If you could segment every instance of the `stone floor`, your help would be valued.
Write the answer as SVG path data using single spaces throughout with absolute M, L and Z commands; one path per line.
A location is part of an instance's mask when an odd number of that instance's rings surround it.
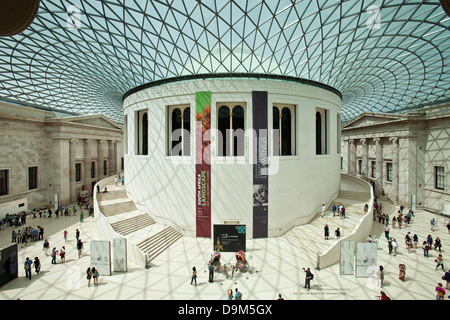
M 314 270 L 317 250 L 321 250 L 334 242 L 334 236 L 327 241 L 323 239 L 323 226 L 328 223 L 332 234 L 336 226 L 340 226 L 344 236 L 353 230 L 362 213 L 361 203 L 347 205 L 347 217 L 343 221 L 328 211 L 324 217 L 318 217 L 309 224 L 297 227 L 280 237 L 247 241 L 247 258 L 252 272 L 236 274 L 233 280 L 217 274 L 213 283 L 208 283 L 207 263 L 211 253 L 211 240 L 183 237 L 153 261 L 150 270 L 129 263 L 127 272 L 115 272 L 110 276 L 100 277 L 99 285 L 88 287 L 85 272 L 90 263 L 89 241 L 98 240 L 94 218 L 85 216 L 84 222 L 79 222 L 78 216 L 43 219 L 28 218 L 27 225 L 40 225 L 45 227 L 45 238 L 49 240 L 51 247 L 66 247 L 67 255 L 65 263 L 51 264 L 51 258 L 45 256 L 42 248 L 43 242 L 30 243 L 19 249 L 19 277 L 0 288 L 0 300 L 58 300 L 62 299 L 77 300 L 160 300 L 226 300 L 228 289 L 240 288 L 244 300 L 274 300 L 280 294 L 287 300 L 374 300 L 381 290 L 375 287 L 373 278 L 358 278 L 352 275 L 339 275 L 338 264 L 319 270 Z M 446 227 L 449 218 L 424 211 L 417 211 L 410 226 L 400 229 L 391 229 L 391 236 L 399 241 L 399 253 L 395 256 L 389 255 L 381 224 L 375 223 L 372 234 L 379 237 L 378 264 L 385 267 L 385 281 L 382 289 L 394 300 L 435 300 L 434 289 L 441 278 L 444 272 L 435 268 L 435 262 L 438 252 L 430 251 L 430 258 L 424 258 L 422 248 L 414 249 L 409 254 L 403 245 L 406 232 L 417 233 L 420 244 L 428 234 L 441 237 L 443 247 L 444 266 L 450 269 L 450 236 Z M 26 278 L 22 266 L 26 257 L 33 258 L 37 256 L 41 259 L 42 270 L 39 275 L 33 274 L 31 281 Z M 303 267 L 312 267 L 315 277 L 310 291 L 303 289 L 304 277 Z M 75 246 L 75 229 L 80 230 L 85 247 L 83 258 L 78 258 Z M 11 226 L 0 230 L 0 245 L 4 246 L 10 243 Z M 406 278 L 404 283 L 398 279 L 398 263 L 406 263 Z M 190 285 L 190 275 L 193 265 L 198 269 L 198 286 Z M 223 253 L 221 262 L 228 264 L 234 260 L 234 253 Z M 429 222 L 432 217 L 438 218 L 438 226 L 435 231 L 431 231 Z M 64 243 L 63 230 L 69 231 L 68 240 Z

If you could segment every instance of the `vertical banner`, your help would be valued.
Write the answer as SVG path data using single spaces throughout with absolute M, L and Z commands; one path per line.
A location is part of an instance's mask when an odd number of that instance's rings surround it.
M 13 243 L 1 248 L 0 249 L 0 287 L 17 278 L 19 273 L 18 268 L 18 243 Z M 34 270 L 33 273 L 34 275 Z
M 253 140 L 253 214 L 253 238 L 263 238 L 268 237 L 268 115 L 268 92 L 253 91 L 252 94 L 252 99 L 253 103 L 252 107 L 253 121 L 253 127 L 255 136 Z
M 127 243 L 125 238 L 115 238 L 117 239 L 113 239 L 113 261 L 114 271 L 119 272 L 126 272 L 127 270 Z
M 195 99 L 195 132 L 196 146 L 195 145 L 196 168 L 196 236 L 199 237 L 211 238 L 211 161 L 210 146 L 211 110 L 211 92 L 196 92 Z
M 346 240 L 348 241 L 343 240 L 340 244 L 340 274 L 343 275 L 353 275 L 355 270 L 354 269 L 354 241 L 352 240 Z
M 90 257 L 91 267 L 95 267 L 98 271 L 101 276 L 105 276 L 106 275 L 111 276 L 111 258 L 110 241 L 90 241 Z
M 358 242 L 356 248 L 356 270 L 355 277 L 368 277 L 372 276 L 377 269 L 377 247 L 378 249 L 377 243 L 365 242 Z

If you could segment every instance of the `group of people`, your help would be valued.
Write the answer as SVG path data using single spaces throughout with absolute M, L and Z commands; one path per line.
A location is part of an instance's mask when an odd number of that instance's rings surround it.
M 325 240 L 329 240 L 330 232 L 330 230 L 328 224 L 326 224 L 324 228 L 324 236 Z M 334 235 L 336 239 L 340 239 L 341 235 L 341 232 L 340 227 L 337 227 L 334 233 Z
M 26 246 L 27 243 L 31 241 L 34 242 L 38 241 L 43 239 L 44 233 L 44 228 L 38 225 L 38 226 L 34 227 L 28 226 L 30 227 L 23 227 L 23 229 L 16 232 L 16 230 L 13 230 L 11 234 L 11 243 L 21 243 L 21 247 Z
M 98 271 L 99 270 L 94 267 L 88 267 L 87 271 L 86 272 L 86 277 L 88 281 L 88 287 L 90 287 L 91 280 L 92 278 L 94 282 L 94 286 L 95 286 L 99 284 L 98 280 L 100 275 Z
M 342 219 L 345 219 L 345 213 L 346 211 L 345 206 L 339 203 L 338 205 L 334 204 L 333 205 L 332 207 L 333 217 L 338 216 Z

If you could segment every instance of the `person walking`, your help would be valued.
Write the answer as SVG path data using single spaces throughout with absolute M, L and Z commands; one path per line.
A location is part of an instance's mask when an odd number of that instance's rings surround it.
M 418 237 L 417 234 L 414 234 L 413 237 L 414 248 L 417 249 L 417 245 L 419 240 L 418 241 Z
M 214 266 L 212 262 L 211 262 L 208 267 L 209 271 L 209 282 L 211 283 L 213 282 L 214 272 Z
M 442 283 L 438 283 L 438 284 L 435 289 L 436 293 L 437 292 L 436 296 L 436 300 L 444 300 L 445 294 L 446 292 L 444 288 L 443 287 Z
M 58 251 L 57 252 L 56 248 L 55 246 L 52 250 L 51 256 L 52 258 L 52 262 L 50 263 L 54 264 L 57 264 L 56 260 L 56 256 Z
M 26 277 L 27 278 L 30 280 L 31 280 L 31 270 L 33 262 L 28 256 L 25 261 L 24 266 Z
M 329 240 L 329 229 L 328 225 L 325 225 L 324 230 L 324 234 L 325 240 Z
M 388 241 L 389 239 L 389 235 L 390 231 L 388 223 L 386 223 L 384 229 L 385 236 Z
M 82 239 L 78 239 L 77 246 L 78 253 L 78 257 L 80 258 L 82 257 L 82 253 L 84 246 L 81 240 Z
M 450 290 L 450 271 L 449 269 L 446 273 L 445 271 L 444 277 L 443 275 L 442 280 L 445 280 L 446 282 L 446 289 L 449 290 Z
M 393 239 L 392 244 L 394 256 L 396 256 L 398 247 L 398 244 L 396 240 L 397 239 Z
M 383 266 L 380 265 L 379 268 L 376 273 L 377 281 L 377 288 L 381 288 L 383 286 L 384 278 L 384 270 Z
M 77 243 L 78 243 L 80 235 L 80 232 L 77 228 L 76 231 L 76 239 Z
M 429 253 L 430 246 L 428 242 L 426 241 L 424 241 L 422 245 L 422 248 L 424 252 L 424 257 L 427 257 L 428 259 L 429 255 L 428 253 Z
M 13 230 L 11 235 L 12 241 L 10 242 L 15 243 L 16 243 L 16 234 L 15 230 Z
M 39 274 L 41 269 L 41 265 L 40 261 L 38 257 L 35 257 L 34 264 L 36 274 Z
M 197 286 L 197 271 L 195 265 L 192 270 L 191 281 L 190 285 L 191 284 L 192 285 L 194 281 L 195 283 L 196 288 Z
M 392 240 L 393 242 L 392 238 L 389 238 L 388 242 L 388 246 L 389 254 L 391 254 L 393 250 Z
M 63 236 L 64 234 L 64 238 L 65 242 L 67 242 L 67 238 L 68 234 L 67 230 L 65 230 Z
M 90 284 L 92 276 L 92 271 L 90 267 L 89 266 L 86 272 L 86 277 L 88 281 L 88 287 L 90 287 Z
M 436 260 L 435 258 L 435 262 L 437 262 L 437 264 L 435 270 L 437 270 L 439 266 L 442 267 L 442 270 L 445 271 L 443 263 L 443 259 L 442 254 L 439 254 L 437 258 Z
M 49 254 L 49 243 L 47 239 L 44 242 L 43 246 L 43 250 L 44 250 L 46 256 L 50 255 Z
M 60 253 L 61 262 L 64 263 L 65 261 L 65 257 L 66 253 L 65 246 L 62 246 L 62 250 L 61 248 Z

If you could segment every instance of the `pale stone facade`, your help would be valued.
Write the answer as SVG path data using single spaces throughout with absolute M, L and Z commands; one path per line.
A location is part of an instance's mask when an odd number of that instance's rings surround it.
M 82 190 L 86 190 L 91 196 L 93 184 L 122 170 L 123 152 L 122 141 L 123 137 L 122 128 L 102 115 L 84 116 L 74 116 L 4 103 L 0 103 L 0 129 L 2 136 L 0 143 L 0 169 L 7 180 L 7 190 L 0 195 L 0 206 L 19 200 L 25 202 L 29 209 L 54 206 L 56 193 L 60 203 L 64 204 L 70 201 L 76 201 Z
M 394 201 L 400 204 L 412 205 L 450 214 L 450 189 L 449 185 L 450 157 L 450 103 L 423 108 L 407 113 L 395 115 L 391 114 L 365 113 L 344 125 L 342 131 L 342 155 L 341 168 L 343 172 L 364 178 L 373 184 L 378 195 L 384 193 Z

